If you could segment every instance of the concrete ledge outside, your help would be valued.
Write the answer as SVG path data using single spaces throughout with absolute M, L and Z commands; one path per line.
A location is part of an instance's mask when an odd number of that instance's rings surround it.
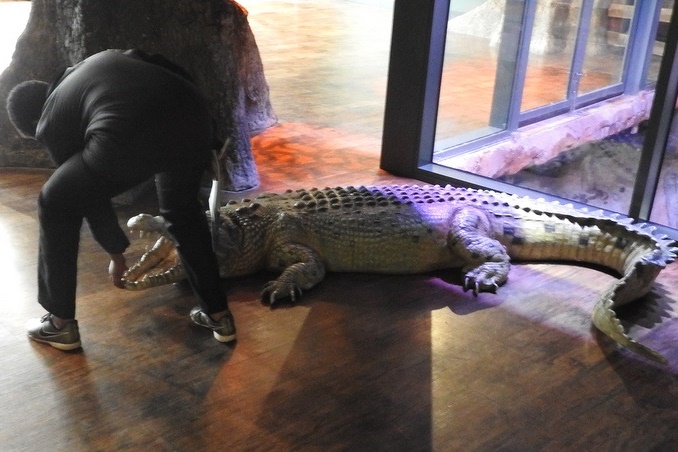
M 528 166 L 542 164 L 552 159 L 561 153 L 586 143 L 604 138 L 638 126 L 641 122 L 648 119 L 654 96 L 654 89 L 631 95 L 624 95 L 560 116 L 524 127 L 513 133 L 509 138 L 473 151 L 439 161 L 434 158 L 434 163 L 492 178 L 513 174 Z

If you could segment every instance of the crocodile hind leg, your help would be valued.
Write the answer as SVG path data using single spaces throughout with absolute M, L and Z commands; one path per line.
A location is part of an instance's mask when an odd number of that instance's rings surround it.
M 448 246 L 455 255 L 460 257 L 464 264 L 462 269 L 465 273 L 464 290 L 472 289 L 475 296 L 480 292 L 496 292 L 497 288 L 506 282 L 510 268 L 509 257 L 505 247 L 498 241 L 492 238 L 492 221 L 485 212 L 474 207 L 464 207 L 457 210 L 450 218 L 450 230 L 448 234 Z

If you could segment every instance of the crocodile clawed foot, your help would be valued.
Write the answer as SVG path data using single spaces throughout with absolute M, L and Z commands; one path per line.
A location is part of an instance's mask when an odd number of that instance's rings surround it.
M 474 296 L 478 296 L 478 294 L 482 292 L 487 293 L 491 293 L 496 294 L 499 286 L 496 282 L 481 282 L 476 280 L 472 277 L 466 276 L 463 288 L 464 292 L 471 290 Z
M 465 268 L 466 272 L 463 289 L 466 291 L 471 290 L 476 297 L 480 292 L 497 293 L 498 288 L 506 282 L 509 269 L 509 265 L 507 261 L 499 262 L 486 262 L 475 268 Z
M 468 290 L 472 290 L 474 296 L 477 296 L 479 291 L 479 283 L 472 278 L 467 276 L 465 279 L 463 287 L 464 292 L 467 292 Z
M 269 304 L 272 307 L 279 302 L 288 298 L 294 304 L 302 295 L 302 291 L 298 286 L 291 284 L 285 284 L 278 281 L 270 281 L 265 286 L 262 292 L 261 297 L 262 301 Z

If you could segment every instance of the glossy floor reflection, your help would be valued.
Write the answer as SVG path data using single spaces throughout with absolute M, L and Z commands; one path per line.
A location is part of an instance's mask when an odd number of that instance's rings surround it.
M 81 248 L 78 316 L 83 342 L 82 352 L 64 353 L 25 338 L 24 320 L 41 315 L 34 284 L 37 226 L 34 204 L 47 172 L 35 170 L 1 170 L 0 175 L 0 241 L 6 261 L 1 279 L 6 301 L 0 324 L 0 351 L 5 368 L 0 381 L 0 443 L 8 450 L 36 450 L 54 447 L 58 450 L 397 450 L 670 449 L 678 445 L 675 422 L 678 417 L 678 335 L 678 267 L 674 264 L 661 274 L 651 296 L 622 313 L 634 337 L 665 354 L 671 362 L 663 368 L 619 350 L 591 329 L 589 316 L 595 299 L 614 278 L 595 270 L 565 265 L 514 264 L 507 284 L 496 295 L 463 293 L 458 271 L 412 276 L 331 274 L 299 302 L 271 309 L 258 301 L 259 290 L 272 275 L 265 274 L 225 281 L 240 337 L 233 347 L 216 342 L 209 333 L 193 326 L 187 315 L 195 301 L 185 286 L 168 286 L 137 293 L 113 289 L 106 278 L 107 259 L 85 228 Z M 263 182 L 257 191 L 285 189 L 289 187 L 404 182 L 377 170 L 376 155 L 361 150 L 362 138 L 352 141 L 349 134 L 297 124 L 280 124 L 253 140 Z M 155 212 L 152 198 L 119 209 L 121 222 L 141 211 Z M 129 254 L 138 255 L 146 242 L 135 238 Z
M 184 285 L 162 287 L 138 293 L 111 288 L 106 275 L 108 260 L 84 227 L 79 266 L 78 314 L 84 349 L 68 354 L 26 339 L 24 321 L 44 313 L 36 303 L 37 195 L 49 172 L 39 170 L 1 169 L 0 174 L 0 243 L 4 263 L 0 265 L 4 304 L 0 324 L 0 450 L 170 450 L 174 451 L 249 450 L 671 450 L 678 447 L 678 350 L 678 267 L 674 264 L 661 274 L 652 294 L 622 313 L 633 336 L 669 357 L 669 365 L 663 368 L 621 351 L 591 329 L 589 316 L 595 299 L 613 278 L 592 269 L 564 265 L 520 264 L 512 268 L 509 281 L 496 295 L 464 293 L 458 271 L 410 276 L 331 274 L 297 304 L 285 304 L 273 310 L 259 302 L 259 291 L 272 274 L 262 274 L 225 281 L 240 337 L 233 347 L 216 342 L 210 333 L 192 325 L 188 315 L 195 299 Z M 253 193 L 231 194 L 237 198 L 263 191 L 316 186 L 407 182 L 378 170 L 380 131 L 372 117 L 356 128 L 291 117 L 296 110 L 315 115 L 294 93 L 275 91 L 281 122 L 252 140 L 262 183 Z M 156 212 L 151 196 L 119 209 L 120 222 L 141 211 Z M 332 118 L 338 110 L 329 90 L 322 99 Z M 134 237 L 130 255 L 140 255 L 147 243 Z M 270 80 L 272 88 L 285 80 L 282 71 Z

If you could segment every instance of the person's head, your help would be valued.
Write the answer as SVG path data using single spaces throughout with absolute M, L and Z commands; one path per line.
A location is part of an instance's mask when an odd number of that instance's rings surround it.
M 35 138 L 37 125 L 42 113 L 42 109 L 46 100 L 49 85 L 45 82 L 36 80 L 30 80 L 21 83 L 13 88 L 10 92 L 7 99 L 6 104 L 7 111 L 11 122 L 22 136 L 26 138 Z

